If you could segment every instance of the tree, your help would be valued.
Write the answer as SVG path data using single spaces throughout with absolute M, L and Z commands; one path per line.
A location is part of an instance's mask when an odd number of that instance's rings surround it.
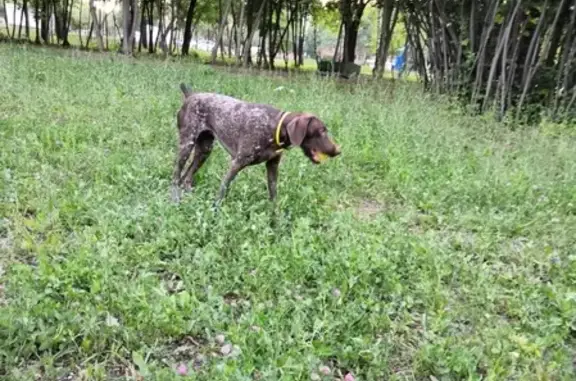
M 383 75 L 385 68 L 385 64 L 387 60 L 390 44 L 395 26 L 398 19 L 399 9 L 395 0 L 380 0 L 378 4 L 380 8 L 380 16 L 378 46 L 376 57 L 376 61 L 373 74 L 379 78 Z
M 340 12 L 343 28 L 344 35 L 343 48 L 343 60 L 344 64 L 349 63 L 354 63 L 356 56 L 356 47 L 361 18 L 367 5 L 372 1 L 370 0 L 340 0 L 337 5 Z M 329 3 L 329 6 L 335 6 L 335 3 Z
M 249 0 L 246 5 L 248 17 L 247 18 L 247 35 L 246 39 L 243 44 L 244 46 L 242 62 L 243 66 L 246 67 L 251 63 L 251 51 L 253 38 L 262 17 L 263 12 L 266 4 L 268 0 L 254 0 Z M 254 11 L 257 5 L 259 6 L 256 14 L 254 16 Z M 259 1 L 260 5 L 256 3 Z
M 218 33 L 212 50 L 211 59 L 211 63 L 215 63 L 217 56 L 218 47 L 223 35 L 226 22 L 231 5 L 232 0 L 226 0 L 226 5 L 224 6 L 224 10 L 221 16 L 220 22 L 219 24 Z
M 190 44 L 192 37 L 192 23 L 194 18 L 194 14 L 197 2 L 197 0 L 190 0 L 190 2 L 186 16 L 182 49 L 182 55 L 188 55 L 189 51 Z
M 434 0 L 429 2 L 419 1 L 402 1 L 402 10 L 406 17 L 407 36 L 416 66 L 427 88 L 440 92 L 452 92 L 458 94 L 463 102 L 472 104 L 477 112 L 493 111 L 500 120 L 512 109 L 516 117 L 532 121 L 538 119 L 545 104 L 553 117 L 575 117 L 576 77 L 574 69 L 576 52 L 576 0 L 513 0 L 505 2 L 498 0 Z
M 123 29 L 123 36 L 122 45 L 121 49 L 122 53 L 130 55 L 133 51 L 133 45 L 138 15 L 138 0 L 123 0 L 122 3 Z
M 90 12 L 92 20 L 92 24 L 91 25 L 95 28 L 96 32 L 97 40 L 98 47 L 100 51 L 104 51 L 104 42 L 102 32 L 102 26 L 103 22 L 99 19 L 96 8 L 95 4 L 95 0 L 90 0 Z M 90 35 L 88 36 L 87 45 L 88 45 L 90 39 Z

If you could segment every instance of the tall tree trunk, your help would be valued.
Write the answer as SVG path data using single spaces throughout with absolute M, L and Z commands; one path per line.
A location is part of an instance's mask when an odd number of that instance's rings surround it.
M 103 19 L 102 24 L 104 25 L 105 39 L 105 46 L 106 50 L 109 50 L 109 26 L 107 22 L 106 21 L 106 16 L 104 16 Z M 120 46 L 120 51 L 122 48 L 122 46 Z M 118 33 L 119 36 L 122 34 Z M 113 17 L 114 19 L 114 15 L 113 13 Z M 124 38 L 124 37 L 125 36 L 121 37 Z M 115 19 L 114 22 L 115 24 Z
M 197 0 L 190 0 L 190 2 L 187 13 L 186 18 L 184 32 L 182 50 L 182 55 L 188 55 L 189 51 L 190 44 L 192 37 L 192 23 L 194 16 Z
M 231 12 L 233 20 L 232 25 L 232 26 L 229 37 L 229 58 L 232 58 L 232 43 L 234 43 L 234 52 L 238 43 L 238 21 L 235 8 L 234 7 L 234 0 L 231 4 Z
M 17 4 L 15 1 L 12 3 L 13 7 L 13 14 L 12 18 L 13 22 L 12 29 L 12 33 L 7 36 L 10 38 L 15 38 L 16 19 L 17 11 Z
M 238 64 L 241 62 L 241 41 L 243 41 L 243 32 L 244 22 L 245 10 L 246 6 L 241 6 L 239 19 L 237 31 L 237 34 L 235 42 L 235 54 L 236 60 Z
M 283 2 L 279 1 L 276 6 L 270 6 L 270 11 L 268 21 L 268 29 L 270 32 L 268 46 L 269 65 L 271 70 L 274 70 L 274 62 L 276 54 L 276 47 L 278 43 L 278 34 L 280 27 L 280 18 L 282 10 L 282 3 Z
M 44 43 L 50 43 L 49 39 L 50 37 L 50 25 L 49 25 L 51 13 L 50 12 L 50 6 L 48 0 L 42 0 L 41 19 L 41 33 L 40 37 Z
M 21 39 L 22 37 L 22 25 L 24 20 L 24 16 L 26 9 L 26 0 L 24 0 L 24 5 L 22 5 L 22 9 L 20 12 L 20 24 L 18 27 L 18 39 Z
M 89 49 L 89 46 L 91 39 L 95 24 L 93 20 L 92 19 L 90 29 L 87 38 L 85 48 L 88 49 Z
M 169 50 L 169 54 L 173 54 L 174 48 L 175 35 L 177 32 L 176 28 L 173 28 L 170 33 L 170 38 L 168 50 Z M 171 3 L 171 20 L 175 20 L 173 21 L 176 22 L 176 16 L 175 3 L 173 0 Z
M 149 53 L 151 54 L 155 53 L 155 49 L 153 43 L 153 37 L 154 15 L 154 5 L 152 1 L 148 3 L 148 21 L 147 25 L 148 29 L 147 31 L 148 35 L 147 41 L 148 49 Z M 163 17 L 161 15 L 161 13 L 159 17 Z
M 57 43 L 60 43 L 61 39 L 62 19 L 61 17 L 62 13 L 60 9 L 59 10 L 59 6 L 61 6 L 60 1 L 56 0 L 52 0 L 52 4 L 54 12 L 54 24 L 56 35 Z
M 131 55 L 133 51 L 133 45 L 135 34 L 138 16 L 138 0 L 123 0 L 123 41 L 121 50 L 123 54 Z
M 344 65 L 348 63 L 354 63 L 356 56 L 355 52 L 357 43 L 357 39 L 361 20 L 363 13 L 368 1 L 363 0 L 359 1 L 354 0 L 341 0 L 340 5 L 340 10 L 342 21 L 344 25 L 343 61 Z
M 18 31 L 18 39 L 21 39 L 21 35 L 23 23 L 24 15 L 24 5 L 21 11 L 20 20 Z
M 350 63 L 354 63 L 356 56 L 356 48 L 359 29 L 360 23 L 357 21 L 352 21 L 344 24 L 344 32 L 343 55 L 343 60 L 344 64 Z
M 246 67 L 250 64 L 250 56 L 252 44 L 253 37 L 257 28 L 257 26 L 260 22 L 264 8 L 266 4 L 267 0 L 261 0 L 261 4 L 255 19 L 244 44 L 243 62 L 243 66 Z
M 297 2 L 295 7 L 291 9 L 291 13 L 293 13 L 290 17 L 296 21 L 292 24 L 291 33 L 292 51 L 292 55 L 294 62 L 294 66 L 298 68 L 297 54 L 298 56 L 297 38 L 298 40 L 297 33 L 299 17 L 299 3 Z
M 8 37 L 10 37 L 10 30 L 9 25 L 7 12 L 6 7 L 6 0 L 3 0 L 4 17 L 4 21 L 5 27 L 7 31 Z
M 394 28 L 398 17 L 398 9 L 395 7 L 394 0 L 386 0 L 381 10 L 380 25 L 380 34 L 378 44 L 374 74 L 377 78 L 381 78 L 385 70 L 386 61 L 387 61 L 389 47 Z
M 299 28 L 298 39 L 298 67 L 302 66 L 304 62 L 304 44 L 306 32 L 306 26 L 308 18 L 307 12 L 301 11 L 301 17 L 302 17 Z
M 82 18 L 83 10 L 83 3 L 85 3 L 81 0 L 80 2 L 79 9 L 79 28 L 78 32 L 80 47 L 81 49 L 83 46 L 83 32 L 82 34 L 83 28 Z
M 318 49 L 318 35 L 317 37 L 318 30 L 316 22 L 314 22 L 313 31 L 313 45 L 314 57 L 317 63 L 319 62 Z
M 4 22 L 8 37 L 10 38 L 11 35 L 10 32 L 9 24 L 8 19 L 8 15 L 6 7 L 6 0 L 3 0 L 4 18 Z
M 339 51 L 342 38 L 343 29 L 344 25 L 342 21 L 340 23 L 339 30 L 337 38 L 337 40 L 332 61 L 332 74 L 335 70 L 336 64 L 339 60 L 340 62 L 339 55 Z
M 135 35 L 137 28 L 137 23 L 139 16 L 139 12 L 138 1 L 140 0 L 132 0 L 131 5 L 132 6 L 131 13 L 131 18 L 132 16 L 131 22 L 129 38 L 129 44 L 130 52 L 134 51 L 133 50 L 134 45 L 135 41 Z
M 40 27 L 40 16 L 41 12 L 40 5 L 40 0 L 35 0 L 35 5 L 34 3 L 35 10 L 34 15 L 36 28 L 35 43 L 37 44 L 41 44 L 40 37 L 41 32 Z
M 104 51 L 104 42 L 102 34 L 102 26 L 99 20 L 96 9 L 95 4 L 95 0 L 90 0 L 90 12 L 94 29 L 95 29 L 98 47 L 98 48 L 101 52 Z M 90 38 L 88 38 L 86 47 L 88 47 L 89 42 Z
M 131 51 L 129 38 L 130 32 L 131 19 L 130 14 L 130 8 L 131 10 L 130 4 L 131 0 L 122 0 L 122 8 L 123 24 L 122 43 L 121 52 L 125 54 L 130 54 Z
M 73 5 L 73 1 L 63 0 L 52 0 L 52 4 L 55 23 L 55 30 L 58 43 L 62 43 L 62 46 L 66 47 L 70 46 L 68 39 L 68 35 L 69 27 L 71 20 L 71 13 Z
M 148 31 L 146 27 L 148 25 L 146 19 L 145 15 L 150 15 L 149 7 L 149 3 L 143 0 L 142 5 L 142 16 L 140 20 L 140 36 L 138 46 L 138 51 L 141 52 L 142 48 L 147 49 L 148 47 L 147 41 Z
M 211 61 L 213 65 L 216 62 L 218 49 L 219 44 L 220 45 L 227 20 L 232 0 L 227 0 L 226 4 L 222 13 L 218 28 L 217 35 L 211 54 Z
M 69 7 L 68 6 L 68 2 L 66 2 L 66 12 L 65 17 L 62 18 L 65 20 L 62 31 L 61 30 L 63 43 L 62 45 L 65 47 L 69 47 L 70 46 L 69 37 L 69 32 L 72 21 L 72 15 L 74 3 L 74 0 L 70 0 Z
M 267 34 L 269 30 L 269 20 L 270 12 L 272 8 L 268 3 L 265 7 L 263 13 L 262 19 L 259 29 L 260 39 L 258 53 L 257 64 L 258 68 L 261 68 L 263 64 L 266 69 L 268 66 L 266 54 L 266 40 Z

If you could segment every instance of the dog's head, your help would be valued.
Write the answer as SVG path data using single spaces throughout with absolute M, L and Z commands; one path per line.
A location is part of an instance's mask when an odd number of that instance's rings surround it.
M 292 145 L 301 147 L 305 155 L 315 164 L 319 164 L 322 160 L 324 156 L 335 157 L 341 153 L 339 146 L 333 142 L 328 133 L 326 126 L 321 120 L 314 116 L 309 114 L 301 114 L 292 119 L 285 128 Z

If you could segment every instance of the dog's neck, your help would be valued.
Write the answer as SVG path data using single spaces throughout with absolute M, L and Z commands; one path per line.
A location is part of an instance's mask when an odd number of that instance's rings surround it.
M 278 145 L 280 149 L 287 149 L 291 147 L 291 144 L 287 129 L 288 124 L 295 118 L 299 115 L 297 113 L 285 112 L 280 115 L 280 119 L 287 113 L 287 114 L 282 121 L 280 128 L 279 139 L 278 143 L 276 140 L 277 127 L 276 125 L 273 132 L 274 136 L 274 142 Z

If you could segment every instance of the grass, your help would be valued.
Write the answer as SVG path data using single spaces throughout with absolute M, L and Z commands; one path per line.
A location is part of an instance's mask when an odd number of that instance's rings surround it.
M 419 94 L 399 83 L 393 93 L 368 84 L 355 88 L 305 75 L 288 78 L 240 75 L 201 65 L 136 61 L 119 57 L 0 44 L 0 375 L 3 380 L 56 380 L 67 374 L 76 380 L 142 379 L 149 380 L 183 379 L 174 371 L 179 364 L 187 365 L 190 380 L 300 380 L 341 378 L 348 371 L 360 380 L 573 380 L 576 338 L 576 146 L 569 134 L 548 134 L 537 129 L 512 131 L 485 118 L 469 118 L 442 100 Z M 219 147 L 198 175 L 198 187 L 177 206 L 169 201 L 169 186 L 176 145 L 175 114 L 181 103 L 178 85 L 182 80 L 200 89 L 273 104 L 289 110 L 307 110 L 321 116 L 343 148 L 342 156 L 321 166 L 312 167 L 298 150 L 288 152 L 280 168 L 279 198 L 275 207 L 266 200 L 265 171 L 261 165 L 244 170 L 235 180 L 218 216 L 211 212 L 211 204 L 227 165 L 227 157 Z M 274 91 L 281 84 L 294 91 Z

